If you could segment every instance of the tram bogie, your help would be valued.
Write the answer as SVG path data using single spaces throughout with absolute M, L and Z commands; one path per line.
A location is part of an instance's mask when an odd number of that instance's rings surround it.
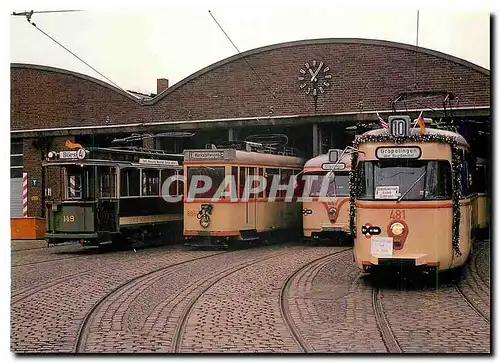
M 182 167 L 179 163 L 182 159 L 182 155 L 173 155 L 159 151 L 135 148 L 116 148 L 80 147 L 76 150 L 51 151 L 43 165 L 50 176 L 60 175 L 60 182 L 55 182 L 58 178 L 48 180 L 51 192 L 50 199 L 46 203 L 47 228 L 45 237 L 48 244 L 56 244 L 64 242 L 72 242 L 87 246 L 97 246 L 109 243 L 124 245 L 139 241 L 147 242 L 154 238 L 167 236 L 172 240 L 181 236 L 182 216 Z M 177 196 L 178 201 L 165 199 L 163 195 L 165 182 L 171 196 Z
M 373 272 L 379 269 L 405 269 L 431 271 L 443 271 L 462 266 L 468 258 L 472 244 L 472 234 L 476 216 L 474 209 L 477 195 L 474 191 L 473 177 L 474 163 L 468 144 L 461 135 L 448 131 L 425 128 L 411 128 L 411 122 L 408 116 L 391 116 L 389 120 L 389 129 L 372 130 L 355 138 L 354 146 L 358 151 L 354 157 L 355 167 L 352 175 L 353 197 L 351 201 L 352 224 L 355 228 L 354 257 L 358 268 L 365 272 Z

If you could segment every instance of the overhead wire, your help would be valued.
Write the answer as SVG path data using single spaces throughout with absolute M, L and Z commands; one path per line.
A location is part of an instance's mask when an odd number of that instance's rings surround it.
M 27 21 L 43 34 L 75 57 L 98 74 L 104 78 L 117 88 L 130 95 L 130 93 L 121 87 L 108 77 L 94 67 L 92 66 L 61 43 L 44 31 L 38 26 L 33 22 L 31 20 L 32 15 L 35 13 L 46 13 L 63 12 L 67 12 L 82 11 L 80 10 L 58 10 L 54 11 L 36 11 L 38 12 L 33 11 L 20 13 L 14 13 L 11 15 L 25 15 Z
M 243 59 L 248 66 L 253 72 L 266 89 L 271 95 L 273 98 L 277 98 L 274 92 L 272 92 L 268 86 L 265 83 L 256 71 L 251 65 L 246 58 L 247 57 L 243 57 Z M 228 39 L 240 55 L 242 53 L 224 30 L 217 20 L 215 18 L 210 10 L 208 10 L 209 13 L 212 18 L 219 27 L 224 34 Z

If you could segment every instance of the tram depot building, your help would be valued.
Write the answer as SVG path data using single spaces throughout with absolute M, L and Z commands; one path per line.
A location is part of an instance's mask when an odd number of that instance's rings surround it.
M 490 159 L 490 124 L 491 120 L 490 97 L 490 71 L 459 58 L 424 48 L 386 41 L 357 39 L 318 39 L 277 44 L 244 52 L 206 67 L 170 87 L 166 78 L 157 79 L 157 94 L 148 96 L 124 91 L 94 78 L 66 70 L 31 64 L 11 64 L 11 217 L 23 217 L 23 173 L 27 179 L 27 195 L 27 217 L 45 218 L 45 202 L 53 198 L 60 183 L 60 175 L 49 175 L 41 165 L 51 150 L 64 150 L 67 140 L 86 146 L 110 147 L 112 140 L 138 134 L 149 134 L 153 136 L 139 141 L 139 146 L 179 153 L 188 148 L 204 148 L 208 145 L 230 140 L 243 140 L 251 134 L 286 134 L 289 146 L 294 147 L 307 159 L 333 148 L 343 148 L 351 143 L 355 134 L 363 131 L 362 126 L 377 123 L 377 111 L 384 120 L 395 111 L 416 119 L 422 110 L 423 116 L 437 122 L 454 125 L 470 144 L 475 156 Z M 190 132 L 193 136 L 178 138 L 160 136 L 169 132 Z

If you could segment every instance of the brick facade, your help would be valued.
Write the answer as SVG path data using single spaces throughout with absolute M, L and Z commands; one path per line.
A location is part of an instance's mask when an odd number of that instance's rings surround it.
M 43 66 L 16 64 L 11 65 L 11 130 L 134 124 L 146 122 L 184 122 L 200 120 L 252 118 L 258 126 L 259 118 L 287 116 L 307 117 L 351 114 L 390 110 L 390 103 L 400 92 L 419 91 L 446 91 L 454 93 L 457 98 L 451 102 L 454 108 L 490 107 L 490 72 L 465 61 L 440 53 L 410 46 L 391 42 L 350 39 L 322 39 L 287 43 L 257 49 L 223 60 L 197 72 L 169 88 L 150 101 L 141 101 L 114 87 L 90 77 L 68 71 Z M 43 140 L 30 138 L 24 140 L 24 168 L 30 177 L 28 213 L 32 216 L 42 216 L 42 187 L 31 186 L 31 179 L 42 179 L 41 161 L 49 146 L 59 150 L 70 137 L 49 138 Z M 307 61 L 311 64 L 314 59 L 329 68 L 330 86 L 315 99 L 300 88 L 299 71 Z M 442 99 L 428 99 L 425 104 L 407 103 L 407 109 L 442 108 Z M 54 196 L 59 194 L 59 177 L 50 172 L 47 176 Z M 143 140 L 143 147 L 154 148 L 154 139 Z M 228 128 L 219 128 L 226 133 Z
M 418 53 L 412 46 L 382 41 L 325 39 L 287 43 L 257 49 L 229 58 L 203 69 L 171 87 L 152 100 L 139 102 L 118 89 L 89 77 L 48 67 L 21 65 L 11 65 L 11 126 L 13 130 L 25 129 L 122 124 L 165 121 L 180 121 L 253 117 L 284 116 L 308 116 L 390 109 L 390 102 L 402 91 L 450 91 L 458 97 L 452 107 L 490 106 L 490 71 L 453 57 L 420 48 Z M 300 90 L 299 70 L 314 60 L 321 61 L 330 68 L 331 84 L 315 103 L 313 97 Z M 431 107 L 442 107 L 441 100 L 425 104 Z M 258 76 L 252 71 L 247 62 L 252 66 Z M 414 108 L 425 107 L 415 103 Z

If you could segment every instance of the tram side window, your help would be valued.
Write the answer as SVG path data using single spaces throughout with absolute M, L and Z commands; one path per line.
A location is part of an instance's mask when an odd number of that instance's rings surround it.
M 140 196 L 140 173 L 139 169 L 122 169 L 121 174 L 121 189 L 120 187 L 122 197 L 135 196 Z
M 259 181 L 263 180 L 264 173 L 264 169 L 262 168 L 258 168 L 258 171 Z M 261 198 L 265 197 L 265 192 L 263 186 L 262 186 L 258 195 L 259 198 Z
M 142 196 L 158 196 L 160 192 L 159 183 L 159 170 L 150 169 L 144 169 L 142 172 Z
M 294 197 L 302 197 L 305 183 L 304 174 L 303 174 L 301 169 L 294 169 L 294 173 L 293 174 L 295 177 L 296 183 L 294 191 Z
M 451 165 L 446 161 L 429 161 L 427 167 L 425 199 L 450 199 L 452 195 Z
M 239 171 L 238 194 L 238 198 L 242 198 L 244 195 L 244 191 L 247 173 L 247 167 L 239 167 Z
M 99 189 L 101 198 L 110 198 L 115 196 L 115 169 L 106 167 L 98 167 L 99 183 Z
M 473 163 L 470 154 L 465 151 L 466 150 L 460 149 L 460 162 L 462 166 L 461 171 L 461 181 L 460 179 L 461 187 L 461 196 L 466 197 L 474 193 L 475 187 L 473 183 L 472 176 L 472 169 Z
M 238 194 L 238 167 L 236 166 L 232 166 L 231 169 L 231 176 L 230 187 L 231 189 L 235 187 L 236 189 L 235 191 L 231 190 L 231 196 L 233 196 L 237 198 L 239 198 Z
M 167 191 L 163 189 L 164 185 L 169 178 L 168 193 L 169 196 L 177 196 L 183 193 L 182 183 L 179 179 L 183 176 L 179 176 L 177 171 L 173 169 L 162 169 L 161 172 L 160 193 L 166 193 Z
M 248 168 L 248 176 L 252 178 L 252 185 L 250 185 L 251 190 L 259 190 L 257 189 L 259 186 L 259 182 L 256 176 L 258 176 L 258 168 L 253 167 L 249 167 L 251 168 Z M 258 193 L 251 192 L 249 196 L 251 198 L 256 198 L 258 195 Z
M 366 162 L 360 161 L 358 165 L 358 183 L 356 187 L 356 194 L 359 199 L 369 199 L 373 198 L 373 164 L 370 162 Z
M 280 184 L 282 188 L 284 188 L 284 186 L 288 186 L 289 182 L 290 182 L 290 178 L 292 174 L 292 170 L 290 169 L 281 169 L 281 175 Z M 284 197 L 286 197 L 287 189 L 283 189 L 282 189 L 278 191 L 277 196 Z
M 486 193 L 488 190 L 488 178 L 486 166 L 478 163 L 475 174 L 475 178 L 476 188 L 479 193 Z
M 476 167 L 476 163 L 474 158 L 471 153 L 467 153 L 466 156 L 467 165 L 468 183 L 468 195 L 470 195 L 476 193 L 477 191 L 476 181 L 474 175 L 474 171 Z
M 225 178 L 225 167 L 205 166 L 187 167 L 187 179 L 188 197 L 195 198 L 213 198 L 219 187 Z M 199 192 L 199 190 L 204 190 L 207 189 L 206 191 Z
M 274 177 L 279 175 L 279 169 L 271 168 L 266 168 L 266 172 L 265 176 L 266 182 L 266 189 L 265 189 L 267 198 L 268 197 L 270 197 L 270 194 L 271 188 L 273 184 Z M 274 197 L 279 196 L 278 191 L 275 196 L 271 196 Z

